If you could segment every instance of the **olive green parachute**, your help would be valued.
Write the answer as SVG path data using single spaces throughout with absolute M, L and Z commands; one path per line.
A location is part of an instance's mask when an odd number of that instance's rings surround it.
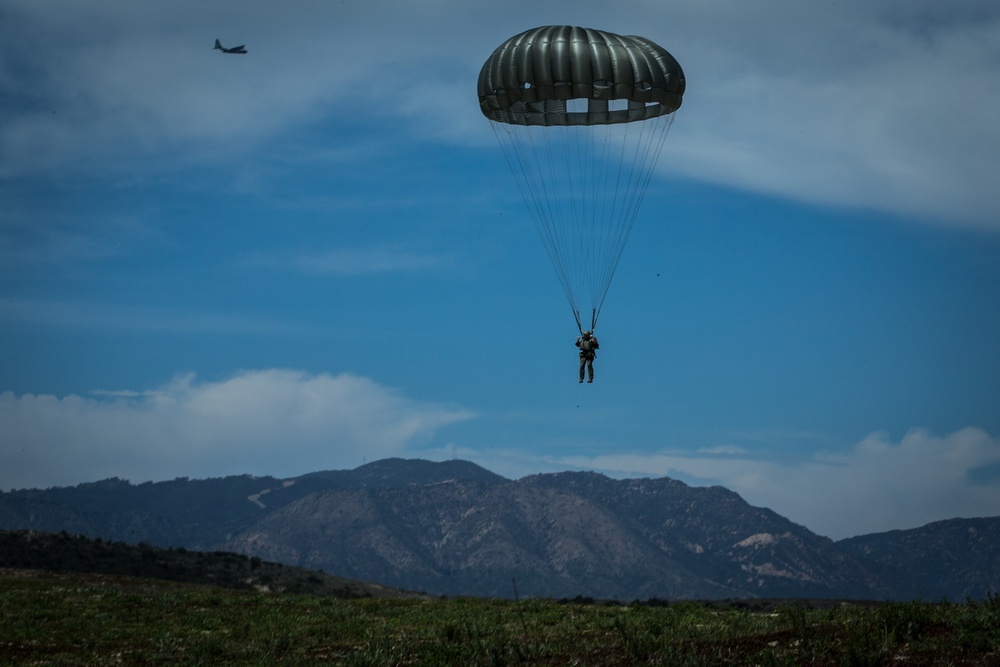
M 665 49 L 644 38 L 570 26 L 544 26 L 516 35 L 500 45 L 483 65 L 477 86 L 481 110 L 491 123 L 572 308 L 578 327 L 582 328 L 580 306 L 584 297 L 589 297 L 590 326 L 593 330 L 676 110 L 680 107 L 686 82 L 679 64 Z

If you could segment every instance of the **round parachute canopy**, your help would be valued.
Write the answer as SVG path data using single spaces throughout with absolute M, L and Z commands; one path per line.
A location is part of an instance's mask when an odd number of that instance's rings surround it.
M 499 122 L 523 125 L 586 125 L 624 123 L 652 118 L 672 113 L 680 107 L 685 87 L 685 78 L 680 65 L 665 49 L 642 37 L 619 35 L 599 30 L 569 26 L 545 26 L 526 31 L 509 39 L 498 47 L 482 67 L 478 82 L 479 105 L 487 118 Z M 609 109 L 610 100 L 626 101 L 625 105 Z M 586 104 L 566 105 L 571 100 L 586 100 Z
M 676 110 L 681 106 L 686 80 L 679 64 L 666 50 L 645 38 L 571 26 L 545 26 L 523 32 L 500 45 L 482 66 L 478 81 L 479 103 L 498 140 L 581 330 L 588 317 L 590 330 L 596 329 L 597 320 Z

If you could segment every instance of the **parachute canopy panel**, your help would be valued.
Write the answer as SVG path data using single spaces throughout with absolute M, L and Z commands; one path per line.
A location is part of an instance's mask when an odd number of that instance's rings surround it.
M 645 120 L 673 113 L 681 104 L 685 86 L 684 74 L 679 64 L 665 49 L 642 37 L 624 36 L 599 30 L 569 26 L 543 26 L 526 31 L 509 39 L 498 47 L 482 67 L 478 83 L 478 95 L 483 114 L 491 120 L 508 124 L 552 126 L 616 124 Z

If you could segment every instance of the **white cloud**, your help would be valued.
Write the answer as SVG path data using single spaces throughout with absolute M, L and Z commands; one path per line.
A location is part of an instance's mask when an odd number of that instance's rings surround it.
M 985 7 L 977 16 L 963 16 L 957 9 L 947 21 L 930 19 L 930 11 L 916 2 L 892 12 L 881 6 L 810 5 L 784 17 L 772 3 L 753 3 L 717 22 L 704 15 L 692 20 L 712 28 L 711 36 L 686 44 L 689 90 L 667 147 L 666 166 L 689 176 L 823 204 L 867 207 L 941 219 L 969 216 L 962 222 L 995 227 L 998 209 L 988 181 L 1000 142 L 1000 129 L 986 117 L 1000 101 L 1000 87 L 995 85 L 1000 44 L 1000 13 Z
M 474 99 L 475 75 L 494 44 L 537 23 L 560 21 L 646 34 L 662 43 L 680 59 L 688 78 L 688 92 L 663 159 L 663 169 L 684 176 L 821 204 L 868 207 L 955 223 L 996 228 L 1000 210 L 993 183 L 1000 131 L 991 114 L 1000 102 L 1000 7 L 987 0 L 945 6 L 927 1 L 790 5 L 776 0 L 649 3 L 625 0 L 611 16 L 595 2 L 543 9 L 517 0 L 498 8 L 447 0 L 418 6 L 403 2 L 359 3 L 173 3 L 169 7 L 124 7 L 120 2 L 23 2 L 12 2 L 6 31 L 0 26 L 0 86 L 18 101 L 0 114 L 0 174 L 17 174 L 78 164 L 92 170 L 95 157 L 105 157 L 101 168 L 156 169 L 161 158 L 231 159 L 230 150 L 264 148 L 273 137 L 321 123 L 379 119 L 418 142 L 441 141 L 482 145 L 489 135 Z M 248 43 L 248 56 L 223 56 L 209 47 L 216 36 Z
M 226 380 L 199 383 L 192 375 L 181 377 L 157 389 L 141 392 L 103 391 L 88 397 L 0 394 L 0 485 L 5 488 L 42 487 L 73 484 L 116 476 L 137 482 L 182 476 L 204 477 L 246 473 L 290 476 L 318 470 L 352 468 L 367 460 L 406 455 L 409 447 L 428 441 L 440 427 L 475 416 L 466 409 L 411 400 L 366 378 L 349 375 L 311 375 L 296 371 L 275 369 L 244 372 Z
M 737 451 L 666 451 L 654 453 L 628 452 L 595 456 L 571 456 L 536 458 L 529 454 L 492 451 L 463 453 L 471 459 L 504 475 L 516 477 L 541 470 L 594 469 L 616 477 L 645 477 L 672 476 L 696 485 L 717 484 L 737 492 L 752 505 L 767 507 L 815 532 L 837 539 L 868 533 L 917 527 L 933 521 L 959 517 L 992 516 L 1000 515 L 1000 479 L 976 479 L 978 470 L 992 470 L 1000 465 L 1000 440 L 977 428 L 967 428 L 941 437 L 922 430 L 913 430 L 895 444 L 882 432 L 870 435 L 846 453 L 817 453 L 804 462 L 779 462 L 750 457 Z
M 51 3 L 25 3 L 12 15 L 5 41 L 12 62 L 0 84 L 29 91 L 20 107 L 0 116 L 0 146 L 8 159 L 0 163 L 0 174 L 52 168 L 97 155 L 112 160 L 133 159 L 180 147 L 207 160 L 224 148 L 231 151 L 241 144 L 261 142 L 287 129 L 327 116 L 331 106 L 358 111 L 366 96 L 382 87 L 360 85 L 393 56 L 376 46 L 348 13 L 328 3 L 304 3 L 292 12 L 288 7 L 263 3 L 230 3 L 228 8 L 189 2 L 172 3 L 168 9 L 124 7 L 119 3 L 66 3 L 60 10 L 62 20 L 53 19 Z M 223 28 L 248 43 L 249 56 L 225 56 L 210 47 Z

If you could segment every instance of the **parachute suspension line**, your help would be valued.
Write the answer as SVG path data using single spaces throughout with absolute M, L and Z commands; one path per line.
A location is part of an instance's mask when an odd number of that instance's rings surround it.
M 606 126 L 606 144 L 604 165 L 606 186 L 612 195 L 604 200 L 610 202 L 611 210 L 605 214 L 606 228 L 602 236 L 605 241 L 599 266 L 604 269 L 594 276 L 594 283 L 591 287 L 591 301 L 594 306 L 594 319 L 602 306 L 614 272 L 614 267 L 610 264 L 614 257 L 619 254 L 618 247 L 622 242 L 621 236 L 622 226 L 626 218 L 624 212 L 630 190 L 629 177 L 623 182 L 623 173 L 630 165 L 627 161 L 627 142 L 634 129 L 629 124 Z M 617 145 L 617 155 L 612 152 Z
M 549 144 L 549 133 L 543 132 L 545 128 L 520 126 L 506 123 L 490 122 L 521 194 L 529 209 L 529 213 L 551 264 L 556 272 L 578 324 L 581 320 L 572 287 L 573 281 L 565 262 L 560 258 L 572 256 L 566 248 L 567 239 L 572 236 L 566 229 L 568 223 L 560 213 L 559 188 L 550 176 L 555 173 L 552 166 L 552 151 L 539 146 L 535 136 L 541 130 L 542 143 Z M 544 173 L 546 167 L 549 174 Z
M 606 189 L 609 195 L 604 198 L 604 203 L 612 205 L 611 210 L 604 215 L 605 227 L 597 236 L 602 242 L 596 263 L 598 270 L 590 276 L 591 301 L 594 306 L 594 323 L 599 314 L 634 224 L 643 198 L 651 180 L 653 168 L 665 142 L 666 129 L 672 119 L 670 115 L 641 122 L 606 126 L 604 160 L 607 171 L 604 175 Z
M 589 148 L 590 156 L 586 163 L 591 184 L 590 189 L 594 194 L 591 209 L 590 223 L 586 234 L 589 244 L 585 255 L 588 268 L 585 279 L 592 307 L 591 320 L 591 328 L 593 329 L 597 307 L 597 296 L 600 292 L 600 286 L 604 279 L 602 268 L 606 264 L 608 252 L 607 246 L 615 225 L 615 202 L 617 198 L 617 184 L 613 188 L 610 182 L 610 161 L 613 145 L 614 125 L 602 125 L 594 127 L 589 135 L 593 140 Z
M 544 217 L 536 221 L 536 226 L 559 278 L 574 315 L 578 317 L 579 309 L 573 287 L 579 278 L 572 260 L 574 256 L 573 239 L 573 197 L 567 199 L 566 190 L 573 191 L 573 182 L 566 168 L 568 160 L 565 149 L 565 141 L 558 131 L 553 133 L 551 128 L 528 127 L 522 129 L 538 152 L 537 163 L 541 173 L 537 174 L 538 179 L 546 184 L 551 190 L 546 200 L 548 207 Z
M 552 182 L 554 191 L 558 191 L 548 229 L 553 233 L 549 240 L 555 255 L 553 261 L 562 280 L 572 309 L 581 329 L 582 325 L 577 300 L 585 295 L 577 292 L 580 287 L 587 286 L 592 297 L 594 293 L 593 282 L 600 274 L 604 259 L 601 254 L 601 241 L 608 234 L 602 223 L 607 220 L 607 187 L 602 178 L 603 164 L 593 127 L 571 125 L 544 128 L 540 131 L 547 141 L 547 156 L 553 158 L 546 175 Z
M 566 191 L 563 225 L 567 263 L 573 273 L 572 284 L 578 286 L 585 283 L 590 273 L 590 257 L 593 234 L 593 206 L 594 188 L 590 185 L 587 167 L 590 163 L 589 156 L 589 135 L 578 127 L 558 127 L 546 134 L 560 141 L 559 148 L 564 160 L 563 170 L 559 175 L 565 179 Z
M 545 230 L 553 251 L 553 260 L 564 284 L 564 288 L 574 314 L 578 313 L 577 295 L 572 287 L 580 281 L 580 265 L 572 261 L 579 251 L 574 245 L 574 223 L 578 218 L 577 209 L 578 185 L 573 177 L 575 170 L 574 159 L 569 150 L 572 146 L 566 135 L 571 128 L 528 128 L 544 139 L 545 147 L 544 153 L 547 160 L 547 172 L 539 176 L 550 183 L 555 195 L 549 198 L 552 206 Z
M 617 183 L 614 201 L 624 200 L 616 212 L 620 223 L 612 234 L 613 238 L 608 244 L 608 254 L 603 264 L 605 271 L 596 284 L 600 285 L 599 292 L 591 297 L 594 304 L 594 327 L 610 285 L 637 217 L 641 203 L 652 179 L 654 167 L 665 144 L 668 131 L 674 120 L 673 112 L 648 121 L 628 124 L 634 126 L 638 126 L 639 133 L 633 137 L 626 136 L 622 142 L 620 169 L 628 171 L 623 198 L 618 196 Z M 627 143 L 634 144 L 634 151 L 631 162 L 625 152 Z M 627 170 L 629 163 L 633 168 Z
M 566 296 L 579 329 L 584 330 L 578 299 L 589 295 L 591 310 L 591 330 L 595 329 L 599 315 L 652 177 L 653 168 L 665 143 L 667 131 L 673 122 L 673 113 L 644 121 L 590 126 L 545 126 L 490 122 L 547 254 Z

